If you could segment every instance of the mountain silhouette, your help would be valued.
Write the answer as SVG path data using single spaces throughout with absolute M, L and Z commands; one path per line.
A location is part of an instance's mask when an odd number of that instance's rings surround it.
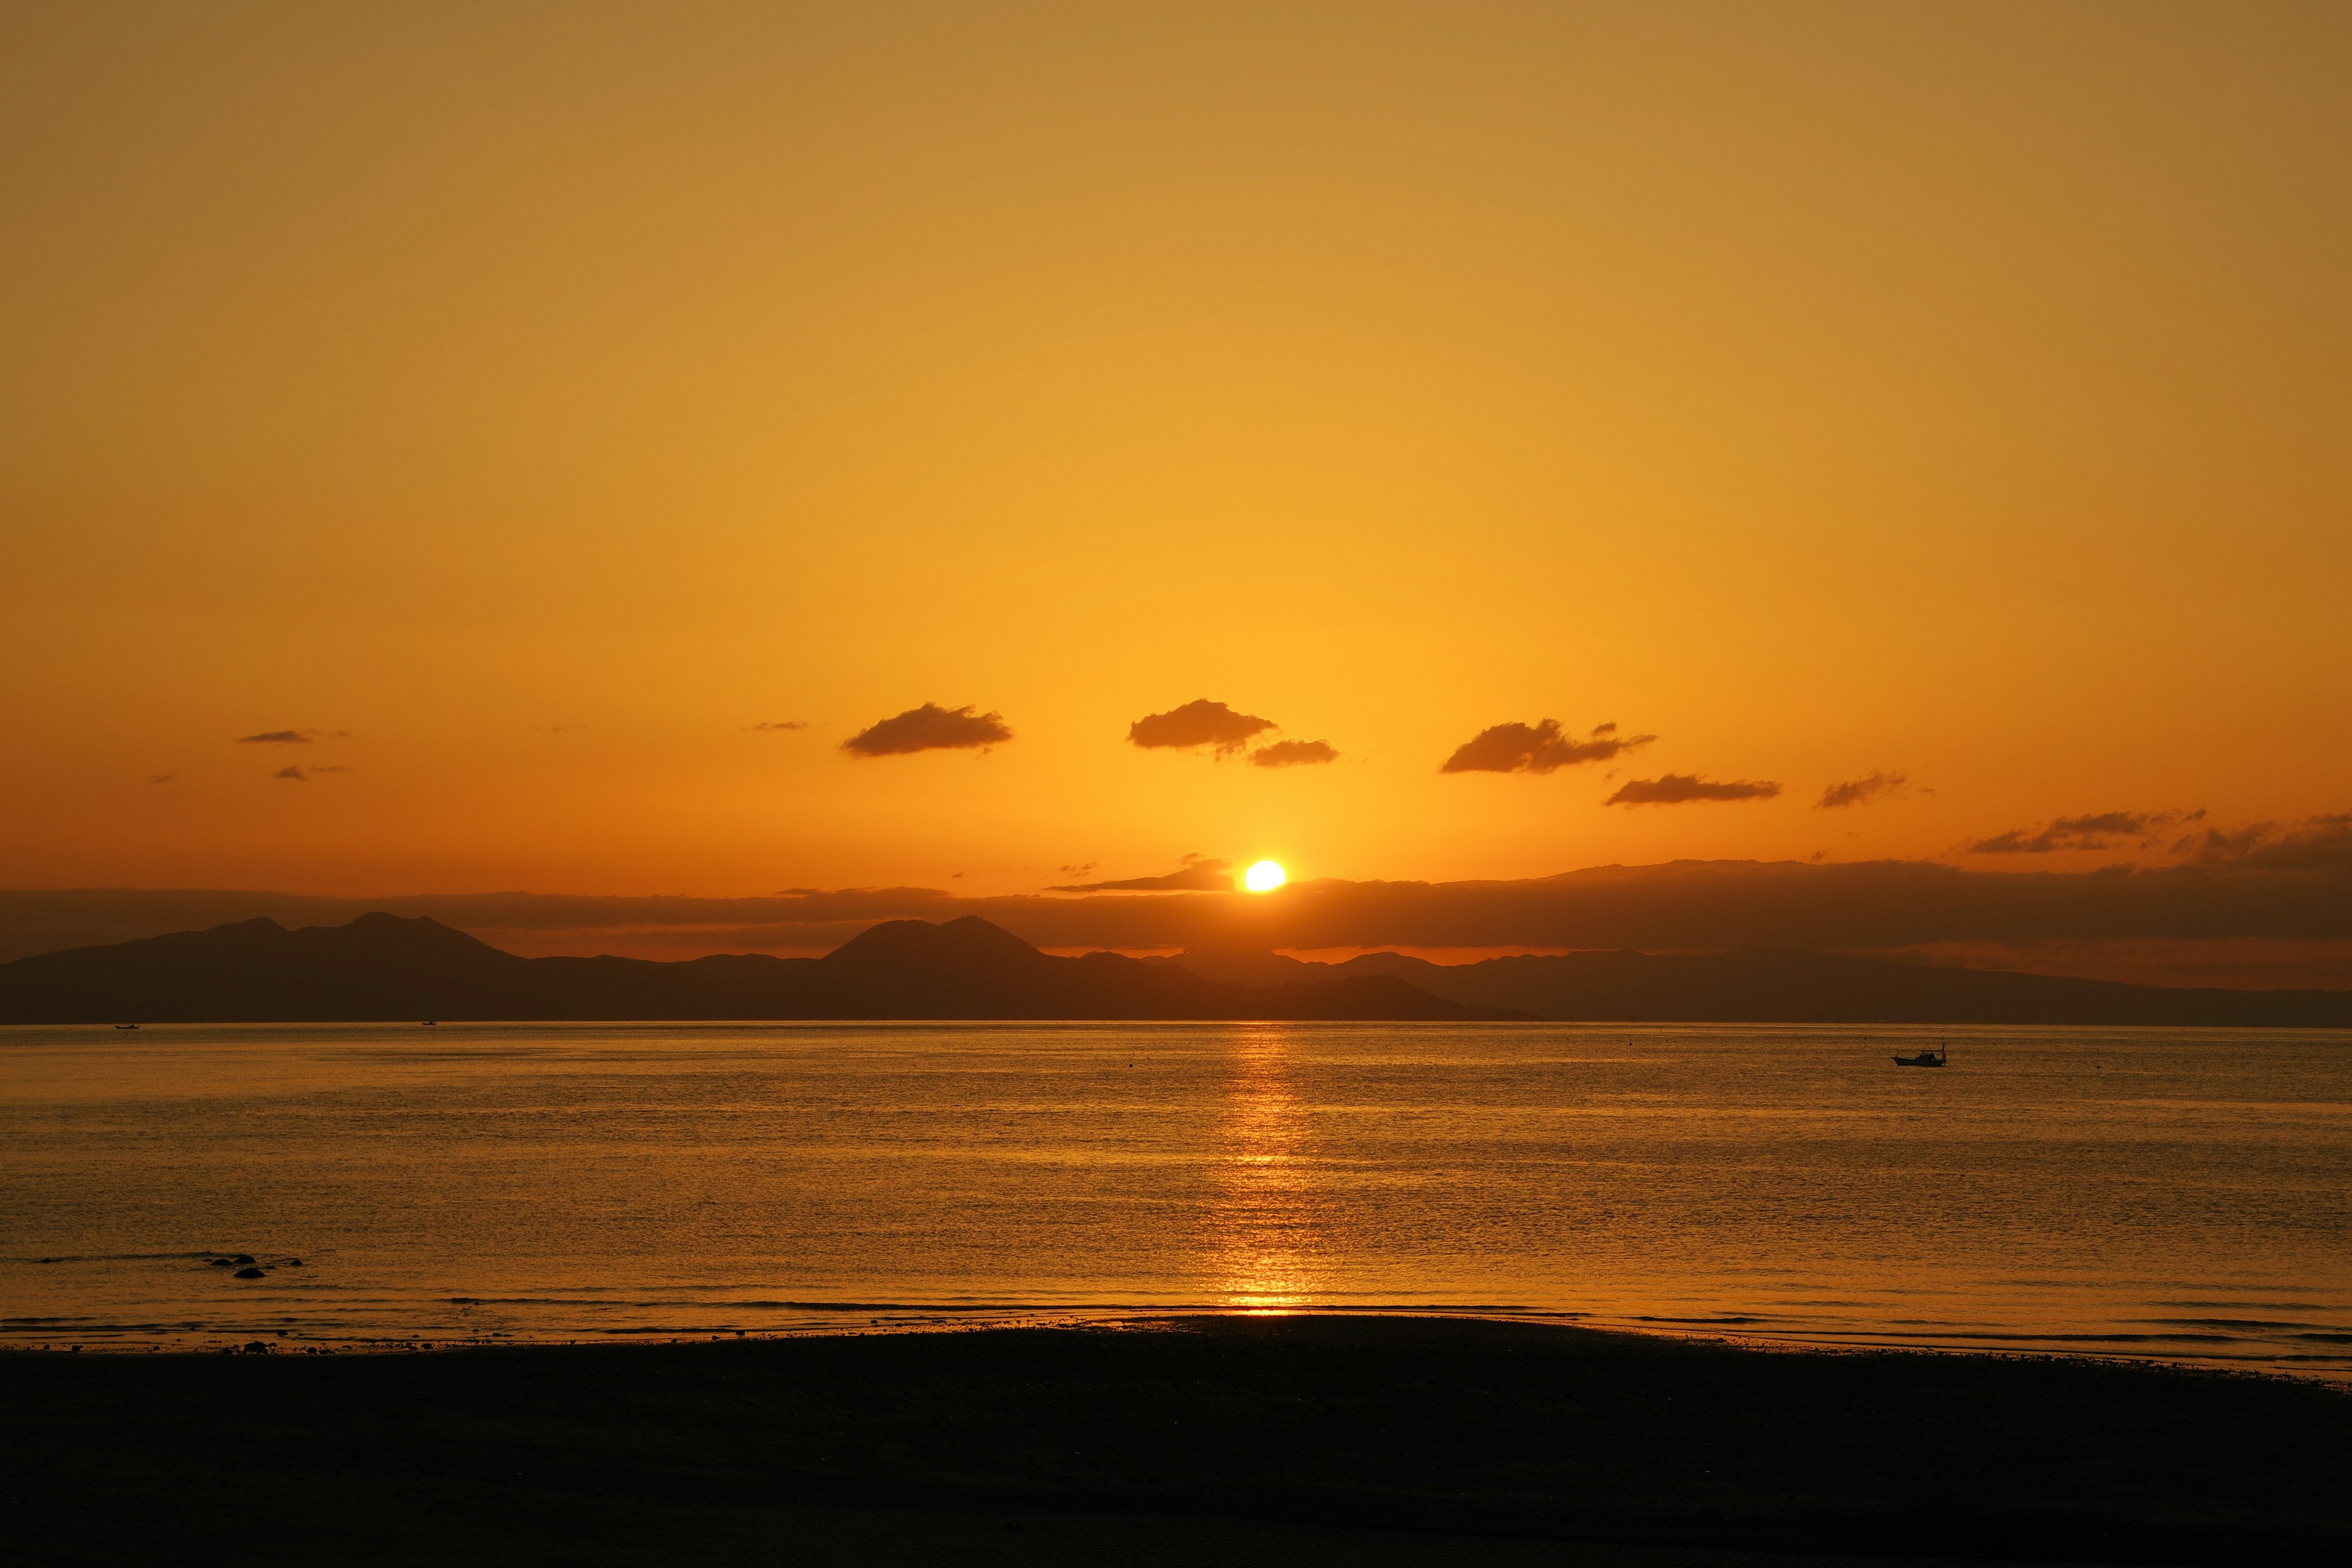
M 1366 973 L 1248 985 L 1106 952 L 1055 958 L 976 916 L 937 924 L 908 919 L 880 923 L 820 960 L 729 954 L 670 963 L 608 956 L 521 958 L 432 920 L 369 912 L 341 926 L 288 929 L 267 918 L 116 944 L 47 953 L 0 965 L 0 1023 L 229 1022 L 901 1018 L 1213 1020 L 1453 1020 L 1521 1016 L 1503 1009 L 1439 998 L 1394 975 Z
M 1797 950 L 1754 949 L 1726 952 L 1660 954 L 1617 951 L 1503 957 L 1461 965 L 1441 965 L 1394 952 L 1366 954 L 1337 964 L 1305 962 L 1255 949 L 1192 951 L 1149 963 L 1189 969 L 1207 979 L 1262 985 L 1328 983 L 1351 977 L 1387 976 L 1462 1004 L 1503 1008 L 1562 1021 L 1771 1022 L 2352 1027 L 2352 991 L 2241 991 L 2152 986 L 2068 977 L 1918 964 Z

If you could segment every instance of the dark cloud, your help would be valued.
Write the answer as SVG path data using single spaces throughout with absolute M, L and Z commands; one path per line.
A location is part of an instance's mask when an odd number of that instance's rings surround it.
M 1548 773 L 1563 766 L 1609 760 L 1654 742 L 1654 735 L 1621 736 L 1614 721 L 1600 724 L 1582 741 L 1564 732 L 1557 721 L 1547 718 L 1535 726 L 1512 721 L 1491 726 L 1459 746 L 1438 770 L 1442 773 L 1488 772 Z
M 2156 836 L 2170 826 L 2200 820 L 2206 815 L 2201 809 L 2192 813 L 2112 811 L 2054 819 L 2039 829 L 2015 829 L 1966 845 L 1965 852 L 1976 854 L 2043 854 L 2067 850 L 2095 851 L 2116 847 L 2118 839 L 2136 840 L 2142 848 L 2156 847 Z
M 1632 781 L 1622 786 L 1602 804 L 1632 805 L 1769 799 L 1782 793 L 1779 783 L 1753 781 L 1710 781 L 1695 776 L 1670 773 L 1654 779 Z
M 720 899 L 500 893 L 337 899 L 267 892 L 189 889 L 0 890 L 0 959 L 268 916 L 289 924 L 340 924 L 371 910 L 433 917 L 511 949 L 536 952 L 826 951 L 882 919 L 982 916 L 1041 946 L 1059 949 L 1251 946 L 1288 950 L 1354 948 L 1715 951 L 1759 946 L 1889 951 L 1940 942 L 2352 942 L 2352 812 L 2227 835 L 2208 859 L 2200 833 L 2179 863 L 2092 872 L 1969 868 L 1937 861 L 1793 862 L 1702 861 L 1591 868 L 1534 879 L 1441 883 L 1319 880 L 1291 884 L 1280 900 L 1253 899 L 1201 877 L 1197 891 L 1110 885 L 1100 898 L 1058 894 L 961 899 L 935 887 L 787 890 L 770 897 Z M 1181 876 L 1213 868 L 1198 858 Z
M 1076 878 L 1086 876 L 1097 868 L 1098 862 L 1086 862 L 1061 866 L 1056 868 L 1064 875 Z
M 755 731 L 793 731 L 805 730 L 810 726 L 804 721 L 764 721 L 752 723 L 749 728 Z
M 1816 810 L 1851 807 L 1903 793 L 1908 782 L 1904 773 L 1874 772 L 1864 778 L 1832 784 L 1825 787 L 1815 805 Z
M 289 766 L 278 771 L 270 776 L 278 779 L 297 782 L 308 782 L 308 775 L 299 766 Z
M 1271 768 L 1328 763 L 1337 760 L 1339 754 L 1336 749 L 1324 741 L 1277 741 L 1250 753 L 1248 760 L 1253 766 Z
M 164 784 L 175 782 L 177 775 L 170 773 L 157 775 L 152 775 L 150 780 L 151 784 Z
M 280 730 L 256 733 L 238 738 L 236 744 L 279 744 L 310 743 L 316 738 L 318 731 Z
M 1192 854 L 1183 856 L 1179 871 L 1160 876 L 1114 880 L 1050 888 L 1047 891 L 1080 893 L 1144 891 L 1227 892 L 1234 889 L 1228 860 Z
M 1133 744 L 1145 749 L 1211 747 L 1220 756 L 1237 751 L 1259 734 L 1279 727 L 1268 719 L 1235 711 L 1222 702 L 1201 699 L 1165 712 L 1149 715 L 1132 723 L 1127 739 Z
M 2267 821 L 2229 833 L 2210 828 L 2189 835 L 2174 845 L 2175 852 L 2190 856 L 2197 865 L 2213 868 L 2240 868 L 2278 871 L 2297 871 L 2328 868 L 2352 870 L 2352 812 L 2313 816 L 2284 829 Z
M 842 749 L 862 758 L 905 754 L 929 750 L 983 748 L 1014 738 L 998 712 L 976 713 L 972 704 L 950 710 L 929 702 L 877 722 L 842 742 Z

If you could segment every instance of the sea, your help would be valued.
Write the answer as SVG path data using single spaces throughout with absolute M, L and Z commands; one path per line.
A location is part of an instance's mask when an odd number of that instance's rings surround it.
M 2352 1378 L 2352 1032 L 2158 1029 L 1399 1024 L 761 1024 L 192 1026 L 0 1028 L 0 1344 L 138 1352 L 268 1342 L 307 1350 L 935 1329 L 1189 1312 L 1392 1311 L 1515 1318 L 1769 1343 L 2136 1357 Z M 1948 1068 L 1898 1068 L 1891 1058 L 1942 1043 Z

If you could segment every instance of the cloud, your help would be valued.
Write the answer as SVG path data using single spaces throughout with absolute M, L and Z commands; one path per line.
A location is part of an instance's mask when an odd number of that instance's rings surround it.
M 1228 872 L 1231 861 L 1189 853 L 1182 858 L 1180 870 L 1162 876 L 1105 881 L 1047 889 L 1054 892 L 1172 891 L 1210 892 L 1231 892 L 1234 883 Z
M 252 734 L 238 738 L 236 744 L 280 744 L 310 743 L 319 733 L 314 730 L 306 731 L 280 730 Z
M 1904 773 L 1874 772 L 1864 778 L 1832 784 L 1825 787 L 1815 805 L 1816 810 L 1851 807 L 1904 793 L 1908 781 Z
M 1133 722 L 1127 737 L 1130 743 L 1144 749 L 1211 747 L 1221 756 L 1239 750 L 1257 735 L 1280 727 L 1268 719 L 1235 711 L 1222 702 L 1201 699 L 1162 713 L 1152 714 Z
M 351 767 L 340 765 L 313 765 L 309 772 L 313 775 L 333 773 L 350 773 L 356 771 Z
M 1602 804 L 1633 805 L 1659 804 L 1769 799 L 1782 793 L 1779 783 L 1754 781 L 1708 781 L 1694 775 L 1668 773 L 1655 779 L 1629 781 Z
M 308 775 L 299 766 L 288 766 L 272 774 L 273 778 L 295 782 L 308 782 Z
M 1248 944 L 1282 950 L 1397 947 L 1720 951 L 1758 946 L 1888 951 L 1937 942 L 2352 942 L 2352 812 L 2221 836 L 2233 847 L 2201 859 L 2202 833 L 2180 862 L 2088 871 L 1972 868 L 1940 861 L 1693 861 L 1594 868 L 1530 879 L 1433 883 L 1317 880 L 1292 884 L 1279 901 L 1253 899 L 1202 881 L 1203 890 L 1111 888 L 1098 897 L 1045 893 L 961 899 L 939 888 L 797 889 L 770 896 L 729 899 L 498 893 L 347 898 L 218 889 L 0 889 L 0 959 L 268 916 L 291 925 L 342 923 L 369 910 L 433 917 L 509 948 L 587 954 L 632 948 L 684 955 L 754 950 L 826 951 L 882 919 L 982 916 L 1043 947 L 1151 949 Z
M 2276 824 L 2264 822 L 2229 833 L 2210 828 L 2186 836 L 2173 846 L 2174 852 L 2190 856 L 2198 866 L 2287 871 L 2336 868 L 2352 870 L 2352 811 L 2309 817 L 2282 832 Z
M 163 774 L 151 776 L 150 783 L 157 784 L 166 784 L 175 782 L 177 775 L 171 773 Z
M 1073 877 L 1083 877 L 1097 868 L 1099 862 L 1086 862 L 1061 866 L 1056 868 L 1064 875 Z
M 756 731 L 793 731 L 805 730 L 810 726 L 804 721 L 764 721 L 752 723 L 748 729 Z
M 1248 759 L 1253 766 L 1276 768 L 1307 764 L 1325 764 L 1336 761 L 1339 754 L 1336 749 L 1324 741 L 1292 741 L 1276 742 L 1251 752 Z
M 2117 837 L 2139 841 L 2139 847 L 2154 847 L 2156 835 L 2177 824 L 2200 820 L 2206 815 L 2201 809 L 2192 813 L 2112 811 L 2054 819 L 2039 829 L 2015 829 L 1963 846 L 1965 852 L 1978 854 L 2044 854 L 2066 850 L 2096 851 L 2115 847 Z
M 927 750 L 983 748 L 1014 738 L 998 712 L 975 713 L 972 704 L 950 710 L 929 702 L 871 725 L 841 743 L 841 749 L 859 757 L 876 757 L 916 752 Z
M 1535 726 L 1512 721 L 1491 726 L 1459 746 L 1438 770 L 1442 773 L 1486 772 L 1548 773 L 1562 766 L 1609 760 L 1654 742 L 1654 735 L 1620 736 L 1614 721 L 1600 724 L 1581 742 L 1564 732 L 1557 721 L 1547 718 Z

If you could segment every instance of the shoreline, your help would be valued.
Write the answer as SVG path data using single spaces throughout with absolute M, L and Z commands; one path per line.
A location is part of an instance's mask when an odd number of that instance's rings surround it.
M 182 1560 L 217 1531 L 226 1562 L 289 1562 L 372 1542 L 374 1561 L 740 1562 L 816 1540 L 800 1561 L 1148 1561 L 1151 1540 L 1215 1538 L 1190 1562 L 1276 1534 L 1289 1561 L 1385 1562 L 1381 1542 L 1413 1545 L 1399 1561 L 1521 1562 L 1513 1542 L 1735 1552 L 1828 1552 L 2035 1562 L 2323 1562 L 2352 1551 L 2352 1510 L 2339 1480 L 2352 1457 L 2352 1394 L 2313 1379 L 2084 1358 L 1748 1348 L 1711 1340 L 1467 1318 L 1305 1315 L 1133 1319 L 1120 1325 L 841 1332 L 669 1343 L 521 1344 L 325 1355 L 20 1353 L 0 1357 L 10 1500 L 37 1563 Z M 1051 1522 L 1008 1557 L 969 1552 L 1011 1514 Z M 266 1540 L 235 1521 L 275 1519 Z M 1601 1554 L 1592 1563 L 1694 1560 Z
M 2352 1388 L 2352 1368 L 2342 1355 L 2310 1354 L 2308 1366 L 2289 1356 L 2066 1348 L 2052 1340 L 2077 1339 L 2102 1345 L 2116 1342 L 2106 1336 L 1950 1335 L 1951 1343 L 1901 1337 L 1761 1331 L 1735 1325 L 1615 1319 L 1584 1312 L 1499 1308 L 1315 1305 L 1273 1308 L 1188 1304 L 1152 1306 L 943 1308 L 869 1303 L 811 1304 L 811 1310 L 838 1311 L 845 1320 L 876 1310 L 884 1314 L 861 1323 L 820 1321 L 786 1328 L 656 1326 L 583 1331 L 500 1331 L 485 1334 L 342 1335 L 273 1328 L 108 1332 L 0 1333 L 0 1354 L 202 1355 L 244 1352 L 256 1343 L 283 1354 L 373 1355 L 537 1349 L 770 1342 L 884 1335 L 958 1334 L 1007 1330 L 1143 1329 L 1166 1321 L 1302 1319 L 1401 1320 L 1556 1327 L 1777 1354 L 1807 1355 L 1920 1355 L 2069 1362 L 2208 1372 Z

